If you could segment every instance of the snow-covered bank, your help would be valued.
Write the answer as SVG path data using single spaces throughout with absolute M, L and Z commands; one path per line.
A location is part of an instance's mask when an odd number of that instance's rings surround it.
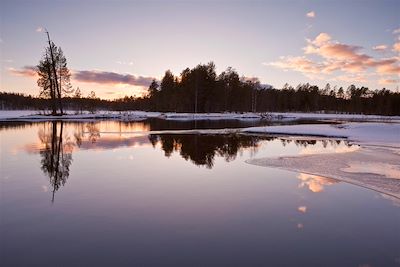
M 281 117 L 276 117 L 269 114 L 255 113 L 183 113 L 165 112 L 167 113 L 157 112 L 133 111 L 125 111 L 121 112 L 115 111 L 101 111 L 94 113 L 84 112 L 81 114 L 77 114 L 72 111 L 67 111 L 67 114 L 60 116 L 54 116 L 47 114 L 38 114 L 38 112 L 32 111 L 0 111 L 0 121 L 38 121 L 49 120 L 47 121 L 56 120 L 77 120 L 99 119 L 122 120 L 133 121 L 151 118 L 157 118 L 167 120 L 183 121 L 202 120 L 250 120 L 273 119 L 281 119 Z
M 395 121 L 400 122 L 400 116 L 390 116 L 374 115 L 352 114 L 318 113 L 286 113 L 272 112 L 273 116 L 277 117 L 281 117 L 282 119 L 289 120 L 331 120 L 354 121 Z
M 187 121 L 196 120 L 255 120 L 268 119 L 272 118 L 271 116 L 259 113 L 184 113 L 177 113 L 169 112 L 165 113 L 159 112 L 131 111 L 117 112 L 119 111 L 101 111 L 94 113 L 84 112 L 81 114 L 77 114 L 72 111 L 67 111 L 67 114 L 60 116 L 54 116 L 47 114 L 40 114 L 36 111 L 0 111 L 0 121 L 40 121 L 63 120 L 89 120 L 102 119 L 119 120 L 134 121 L 152 118 L 157 118 L 167 120 Z
M 400 199 L 400 156 L 394 150 L 383 148 L 363 148 L 352 152 L 336 154 L 337 153 L 325 154 L 318 154 L 289 157 L 266 158 L 247 160 L 246 162 L 252 164 L 261 166 L 278 168 L 303 173 L 331 178 L 367 188 L 396 197 Z
M 66 111 L 66 114 L 59 116 L 55 116 L 48 114 L 43 114 L 43 112 L 22 110 L 13 110 L 11 111 L 0 111 L 0 121 L 42 121 L 65 120 L 73 121 L 96 120 L 121 120 L 136 121 L 154 117 L 159 117 L 161 113 L 155 112 L 145 112 L 141 111 L 131 112 L 103 111 L 99 111 L 95 113 L 86 112 L 78 113 L 74 111 Z
M 400 123 L 394 123 L 360 122 L 356 123 L 335 124 L 306 124 L 292 125 L 274 126 L 252 127 L 243 129 L 242 131 L 248 133 L 284 135 L 293 135 L 327 137 L 346 138 L 350 141 L 357 144 L 362 145 L 388 146 L 400 148 Z
M 333 125 L 324 124 L 296 125 L 245 128 L 241 131 L 248 133 L 303 136 L 318 136 L 342 138 L 346 138 L 352 143 L 360 145 L 360 149 L 344 153 L 339 153 L 302 155 L 290 157 L 265 158 L 248 160 L 247 162 L 251 164 L 267 167 L 271 167 L 332 178 L 368 188 L 390 195 L 400 198 L 400 123 L 346 123 Z
M 269 116 L 267 114 L 255 113 L 163 113 L 159 116 L 168 120 L 252 120 L 269 119 Z
M 117 111 L 99 111 L 93 114 L 85 111 L 83 114 L 78 114 L 74 111 L 67 111 L 67 114 L 60 116 L 54 116 L 41 114 L 37 111 L 16 110 L 10 111 L 0 110 L 0 121 L 40 121 L 63 120 L 73 120 L 77 121 L 82 120 L 91 120 L 100 119 L 119 120 L 134 121 L 152 118 L 158 118 L 168 120 L 183 120 L 187 121 L 196 120 L 258 120 L 281 121 L 312 120 L 326 120 L 349 121 L 395 121 L 400 122 L 400 116 L 358 115 L 360 114 L 335 114 L 313 113 L 255 113 L 251 112 L 241 113 L 228 112 L 222 113 L 185 113 L 165 112 L 125 111 L 121 112 Z
M 8 119 L 17 118 L 25 116 L 29 116 L 31 115 L 38 114 L 38 111 L 30 110 L 0 110 L 0 119 L 3 120 Z

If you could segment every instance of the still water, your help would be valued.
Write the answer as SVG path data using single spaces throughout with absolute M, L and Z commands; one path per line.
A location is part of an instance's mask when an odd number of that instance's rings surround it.
M 123 122 L 102 121 L 81 123 L 52 122 L 0 124 L 1 151 L 0 252 L 2 266 L 269 266 L 400 266 L 400 201 L 376 192 L 328 178 L 250 165 L 245 160 L 259 157 L 316 153 L 339 153 L 359 149 L 341 140 L 282 139 L 274 137 L 231 134 L 218 135 L 196 134 L 164 134 L 159 132 L 166 129 L 187 129 L 194 126 L 184 122 L 169 124 L 151 121 L 129 123 Z M 211 122 L 196 126 L 208 128 L 250 126 Z

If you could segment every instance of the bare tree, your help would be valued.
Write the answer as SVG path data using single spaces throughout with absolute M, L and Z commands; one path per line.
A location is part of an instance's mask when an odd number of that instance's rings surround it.
M 65 57 L 61 48 L 56 46 L 51 40 L 48 32 L 46 31 L 48 39 L 48 47 L 46 47 L 42 58 L 39 62 L 37 67 L 37 71 L 39 78 L 37 82 L 39 87 L 41 88 L 40 96 L 42 97 L 51 98 L 52 108 L 52 114 L 56 116 L 58 108 L 60 110 L 60 114 L 63 114 L 63 110 L 62 99 L 63 95 L 69 94 L 73 92 L 72 87 L 70 83 L 70 78 L 71 74 L 67 66 L 67 62 Z

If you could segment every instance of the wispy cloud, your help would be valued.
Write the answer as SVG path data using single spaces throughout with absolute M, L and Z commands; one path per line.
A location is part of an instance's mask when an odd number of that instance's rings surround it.
M 40 26 L 36 28 L 36 32 L 44 32 L 44 28 Z
M 315 18 L 316 14 L 314 11 L 311 11 L 309 12 L 305 15 L 309 18 Z
M 272 66 L 286 70 L 294 70 L 299 71 L 305 73 L 318 73 L 324 70 L 324 64 L 319 64 L 309 59 L 308 59 L 304 56 L 282 56 L 284 57 L 280 57 L 280 60 L 273 62 L 267 63 L 263 63 L 263 65 L 270 66 Z
M 393 30 L 392 33 L 395 34 L 400 34 L 400 27 L 398 28 Z
M 134 63 L 131 61 L 127 62 L 123 61 L 116 61 L 117 64 L 122 65 L 126 65 L 133 66 Z
M 35 66 L 25 66 L 19 69 L 12 68 L 8 68 L 8 70 L 11 74 L 19 76 L 31 77 L 35 77 L 37 74 L 37 70 Z
M 129 74 L 122 74 L 114 72 L 100 71 L 93 70 L 91 71 L 83 70 L 85 71 L 74 71 L 73 76 L 74 80 L 81 82 L 90 83 L 104 84 L 111 85 L 117 85 L 122 84 L 136 86 L 143 86 L 141 87 L 147 86 L 151 83 L 154 78 L 153 77 L 149 77 L 137 76 Z
M 381 44 L 383 45 L 378 45 L 373 47 L 372 49 L 376 51 L 381 52 L 386 51 L 388 47 L 386 46 L 388 45 L 385 45 Z
M 338 81 L 342 81 L 352 83 L 356 82 L 363 83 L 367 82 L 368 80 L 366 75 L 364 74 L 342 74 L 344 75 L 340 75 L 334 78 L 333 80 Z
M 379 84 L 386 85 L 396 84 L 400 84 L 400 79 L 380 79 L 379 82 Z

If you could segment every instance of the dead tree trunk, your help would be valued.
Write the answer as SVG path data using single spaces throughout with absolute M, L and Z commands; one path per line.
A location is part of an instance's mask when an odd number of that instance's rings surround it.
M 60 86 L 58 82 L 57 74 L 55 61 L 54 59 L 53 48 L 52 43 L 49 36 L 49 32 L 47 30 L 46 32 L 48 39 L 49 46 L 50 52 L 52 69 L 54 77 L 55 84 L 57 96 L 58 97 L 59 107 L 61 114 L 63 114 L 62 102 L 61 95 L 61 90 Z
M 47 67 L 47 74 L 49 79 L 50 85 L 50 97 L 52 101 L 51 100 L 52 108 L 52 115 L 56 115 L 57 111 L 56 102 L 56 98 L 54 85 L 52 76 L 52 72 L 49 64 L 51 63 L 49 61 L 46 55 Z

